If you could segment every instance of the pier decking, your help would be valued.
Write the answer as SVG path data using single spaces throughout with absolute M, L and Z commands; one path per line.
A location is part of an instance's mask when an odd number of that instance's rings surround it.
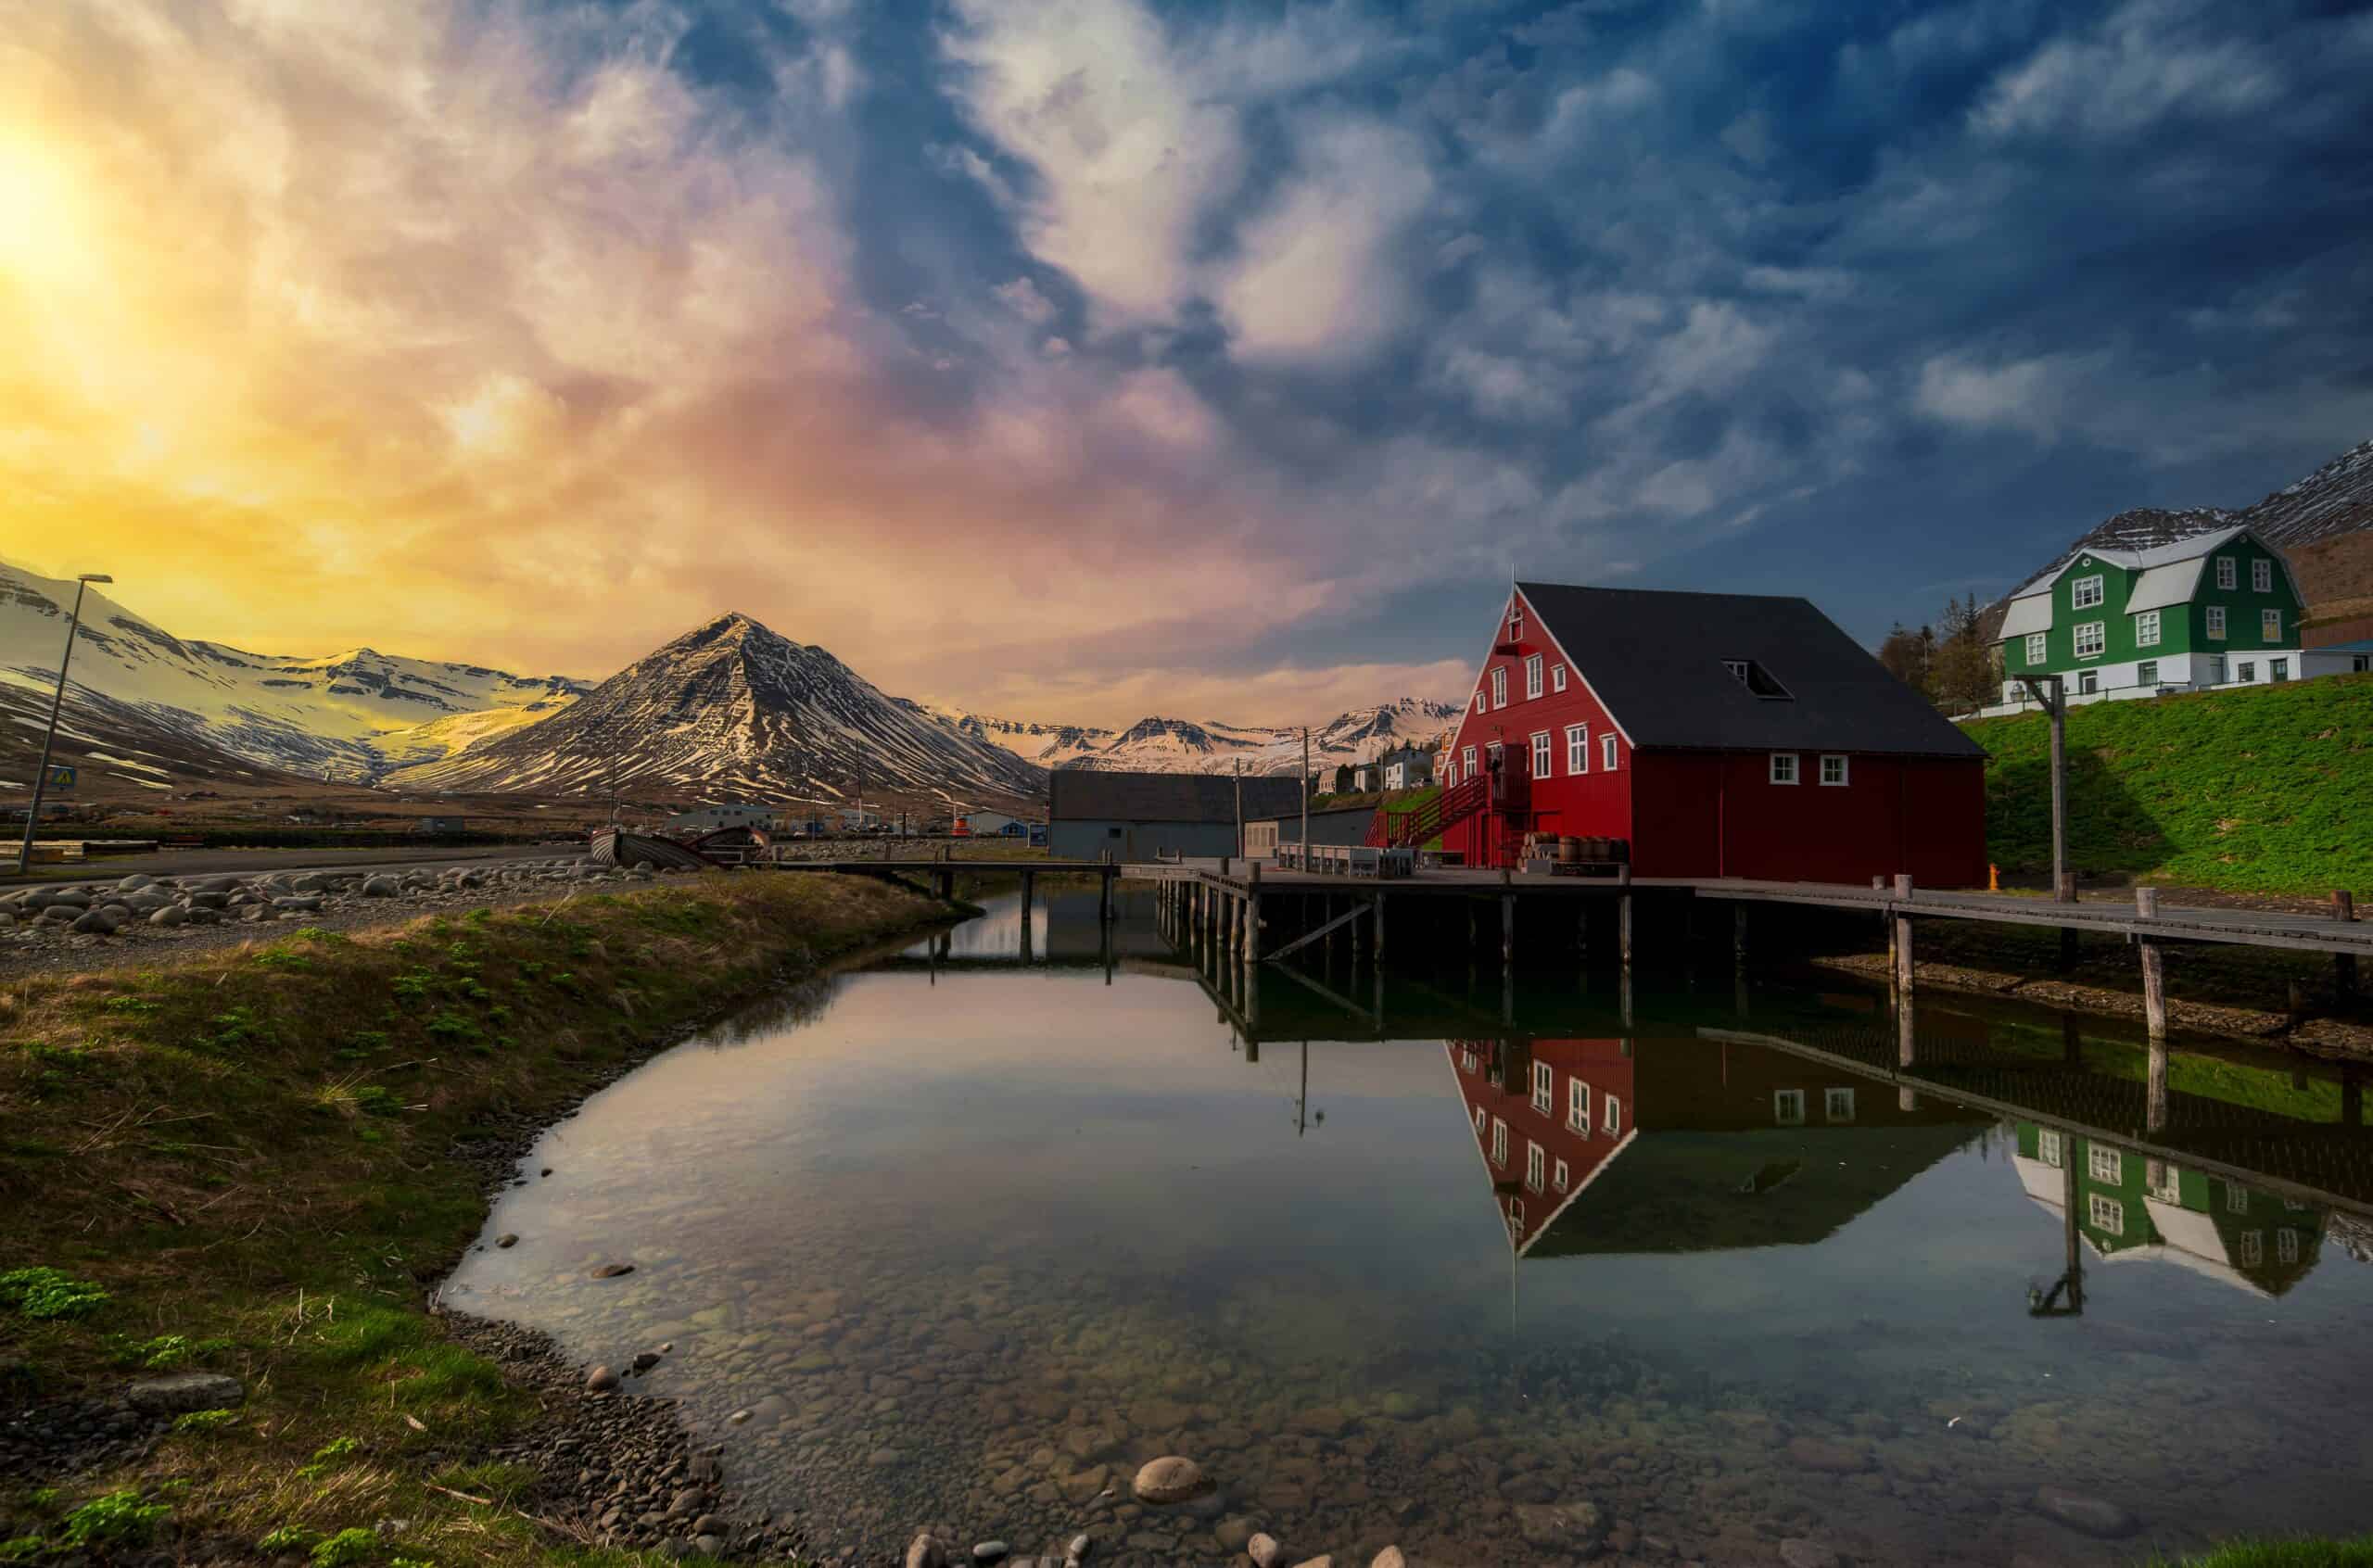
M 1199 861 L 1124 864 L 1124 878 L 1212 887 L 1237 898 L 1265 894 L 1326 894 L 1372 898 L 1435 897 L 1606 898 L 1639 892 L 1677 892 L 1697 899 L 1864 911 L 1882 917 L 1941 918 L 2044 927 L 2154 940 L 2283 948 L 2354 956 L 2373 955 L 2373 921 L 2237 908 L 2153 904 L 2152 908 L 2100 901 L 2065 903 L 2009 893 L 1719 879 L 1658 879 L 1614 875 L 1546 877 L 1472 868 L 1421 869 L 1406 877 L 1376 879 L 1263 867 L 1255 874 L 1247 861 Z

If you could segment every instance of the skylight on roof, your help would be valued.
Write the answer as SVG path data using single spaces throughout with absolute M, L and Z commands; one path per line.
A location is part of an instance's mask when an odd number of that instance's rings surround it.
M 1726 659 L 1722 662 L 1727 672 L 1752 694 L 1764 700 L 1793 700 L 1791 693 L 1758 662 L 1750 659 Z

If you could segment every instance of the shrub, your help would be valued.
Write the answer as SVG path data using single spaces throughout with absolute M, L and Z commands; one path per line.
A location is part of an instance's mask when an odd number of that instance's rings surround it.
M 108 1304 L 110 1297 L 95 1284 L 76 1279 L 50 1267 L 35 1266 L 0 1274 L 0 1302 L 28 1318 L 47 1320 L 85 1317 Z
M 184 1433 L 198 1433 L 215 1431 L 235 1423 L 239 1415 L 235 1410 L 216 1409 L 187 1412 L 176 1417 L 172 1424 L 173 1431 Z
M 372 1530 L 361 1528 L 348 1528 L 321 1542 L 312 1549 L 311 1560 L 317 1568 L 352 1568 L 376 1560 L 380 1548 L 379 1539 Z
M 103 1495 L 67 1515 L 64 1540 L 74 1548 L 110 1544 L 138 1545 L 152 1537 L 157 1524 L 171 1512 L 169 1505 L 144 1503 L 138 1491 L 126 1490 Z

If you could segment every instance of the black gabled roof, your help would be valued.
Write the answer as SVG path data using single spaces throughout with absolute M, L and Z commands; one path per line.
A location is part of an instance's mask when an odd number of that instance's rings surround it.
M 1049 819 L 1232 824 L 1237 820 L 1237 781 L 1235 776 L 1058 769 L 1049 778 Z M 1279 816 L 1299 810 L 1302 796 L 1301 781 L 1296 778 L 1246 777 L 1241 780 L 1244 820 Z
M 1985 750 L 1802 597 L 1704 593 L 1518 583 L 1518 591 L 1635 747 L 1820 751 L 1981 758 Z M 1790 693 L 1785 699 L 1758 697 L 1729 673 L 1724 660 L 1752 660 Z

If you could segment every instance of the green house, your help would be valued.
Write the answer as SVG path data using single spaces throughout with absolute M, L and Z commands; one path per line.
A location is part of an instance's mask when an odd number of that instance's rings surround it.
M 2006 704 L 2030 702 L 2021 677 L 2060 675 L 2070 696 L 2080 701 L 2286 681 L 2329 672 L 2320 661 L 2312 667 L 2300 640 L 2303 599 L 2284 556 L 2247 527 L 2233 527 L 2141 550 L 2084 550 L 2056 571 L 2030 584 L 2011 601 L 1999 636 Z
M 2303 1280 L 2317 1262 L 2325 1221 L 2317 1210 L 2214 1175 L 2076 1134 L 2022 1120 L 2015 1125 L 2017 1150 L 2013 1162 L 2027 1195 L 2056 1215 L 2063 1215 L 2070 1167 L 2074 1169 L 2077 1227 L 2098 1262 L 2161 1261 L 2252 1294 L 2279 1297 Z

